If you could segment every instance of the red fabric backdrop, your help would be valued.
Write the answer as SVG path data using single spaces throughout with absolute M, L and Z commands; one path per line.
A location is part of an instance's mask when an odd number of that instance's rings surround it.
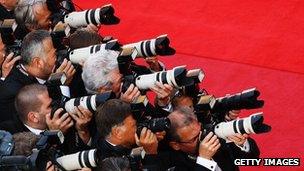
M 263 109 L 252 111 L 244 111 L 241 116 L 246 116 L 257 111 L 264 111 L 265 121 L 273 126 L 270 133 L 252 136 L 257 140 L 261 150 L 261 157 L 301 157 L 303 162 L 304 140 L 303 114 L 304 104 L 304 32 L 304 1 L 298 0 L 270 0 L 266 1 L 258 0 L 253 1 L 231 0 L 220 0 L 216 1 L 208 0 L 177 1 L 171 0 L 157 0 L 99 1 L 75 0 L 74 2 L 84 9 L 101 6 L 111 2 L 115 8 L 117 16 L 121 17 L 121 24 L 113 26 L 102 26 L 101 35 L 111 35 L 124 43 L 129 43 L 158 36 L 164 33 L 168 34 L 171 40 L 172 46 L 176 48 L 177 52 L 175 56 L 159 58 L 170 68 L 174 66 L 186 64 L 190 68 L 202 68 L 206 74 L 202 86 L 217 96 L 223 96 L 227 93 L 235 93 L 247 88 L 256 87 L 261 91 L 261 98 L 267 101 Z M 242 167 L 241 170 L 304 170 L 304 167 Z

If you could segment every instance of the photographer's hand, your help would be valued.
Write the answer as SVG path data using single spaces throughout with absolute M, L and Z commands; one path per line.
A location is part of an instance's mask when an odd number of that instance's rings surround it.
M 135 84 L 131 84 L 127 90 L 126 92 L 121 94 L 120 99 L 126 102 L 130 103 L 140 96 L 140 92 L 136 86 L 133 85 Z
M 77 131 L 79 136 L 86 145 L 89 141 L 91 137 L 90 134 L 88 127 L 89 124 L 92 119 L 93 114 L 89 110 L 82 108 L 84 107 L 79 106 L 77 107 L 75 107 L 75 109 L 77 113 L 70 114 L 70 116 L 74 119 L 76 123 L 75 122 L 75 127 Z
M 136 133 L 135 134 L 135 139 L 137 143 L 138 146 L 142 146 L 147 154 L 157 154 L 158 144 L 157 138 L 155 134 L 145 127 L 144 127 L 141 132 L 140 137 L 139 139 Z
M 99 26 L 97 26 L 93 24 L 91 24 L 87 25 L 84 29 L 84 30 L 95 33 L 99 33 L 98 32 L 100 28 L 100 24 Z
M 161 71 L 162 69 L 162 68 L 159 63 L 158 61 L 158 57 L 156 56 L 152 56 L 154 57 L 149 57 L 145 58 L 146 63 L 148 64 L 150 69 L 156 72 Z
M 46 114 L 46 122 L 48 126 L 49 130 L 59 130 L 63 132 L 64 133 L 66 133 L 68 129 L 72 127 L 74 123 L 73 122 L 72 118 L 70 117 L 68 113 L 64 113 L 60 118 L 61 113 L 63 110 L 64 109 L 60 108 L 55 111 L 53 118 L 51 118 L 51 114 L 50 113 Z
M 163 132 L 156 132 L 155 134 L 157 138 L 158 142 L 164 139 L 166 135 L 166 131 L 161 131 Z
M 150 89 L 157 94 L 157 99 L 156 97 L 157 103 L 160 106 L 167 106 L 169 104 L 170 100 L 170 96 L 173 90 L 173 87 L 167 84 L 161 84 L 160 82 L 156 82 L 155 86 L 154 86 Z
M 233 142 L 237 145 L 239 146 L 243 146 L 249 136 L 248 134 L 243 134 L 243 135 L 238 133 L 237 134 L 227 137 L 227 139 Z
M 206 159 L 210 160 L 220 147 L 221 145 L 217 136 L 211 132 L 200 142 L 199 149 L 199 156 Z
M 237 119 L 241 111 L 239 110 L 232 110 L 228 112 L 225 116 L 225 120 L 228 121 L 234 120 Z
M 16 62 L 17 61 L 21 59 L 21 56 L 18 56 L 13 58 L 14 53 L 10 53 L 5 59 L 2 65 L 2 76 L 0 77 L 6 78 L 10 72 Z
M 63 72 L 66 74 L 67 79 L 65 83 L 67 85 L 69 85 L 71 82 L 76 71 L 74 67 L 71 62 L 66 59 L 64 59 L 64 60 L 60 66 L 56 71 L 56 73 Z

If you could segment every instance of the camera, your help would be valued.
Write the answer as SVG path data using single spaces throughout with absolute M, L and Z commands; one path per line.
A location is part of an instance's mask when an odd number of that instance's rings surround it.
M 87 10 L 79 12 L 72 12 L 68 14 L 65 15 L 63 21 L 71 27 L 76 28 L 82 27 L 91 24 L 97 25 L 102 24 L 107 25 L 118 24 L 120 21 L 120 19 L 114 15 L 114 9 L 111 4 L 107 4 L 109 5 L 105 5 L 100 8 Z
M 188 85 L 193 84 L 194 80 L 192 78 L 188 77 L 187 76 L 187 71 L 185 67 L 186 66 L 180 66 L 176 67 L 171 70 L 163 71 L 150 74 L 142 75 L 137 76 L 134 80 L 133 82 L 125 82 L 127 81 L 126 79 L 122 87 L 129 87 L 130 84 L 133 83 L 141 90 L 145 90 L 149 89 L 154 86 L 156 82 L 159 82 L 163 84 L 168 84 L 176 88 L 180 88 L 180 87 Z
M 117 49 L 120 46 L 117 41 L 113 40 L 103 44 L 94 45 L 87 47 L 83 48 L 75 49 L 67 53 L 67 57 L 71 62 L 75 64 L 80 64 L 78 63 L 82 62 L 86 61 L 87 58 L 92 55 L 95 54 L 100 51 L 113 50 Z
M 97 107 L 105 102 L 110 99 L 113 99 L 117 96 L 112 91 L 108 91 L 103 93 L 94 95 L 81 97 L 77 98 L 69 99 L 71 100 L 66 101 L 63 107 L 68 113 L 76 113 L 75 107 L 78 106 L 80 106 L 88 110 L 93 113 L 95 112 Z
M 254 109 L 263 107 L 265 101 L 257 99 L 260 94 L 260 92 L 255 88 L 251 88 L 253 89 L 248 89 L 243 91 L 240 93 L 233 94 L 228 96 L 217 98 L 211 95 L 203 95 L 199 97 L 198 102 L 194 107 L 195 113 L 199 116 L 211 117 L 212 120 L 217 123 L 224 121 L 225 114 L 230 111 L 233 110 L 250 109 Z M 208 122 L 209 119 L 204 120 Z
M 76 170 L 81 169 L 85 167 L 89 168 L 96 167 L 97 167 L 98 162 L 99 158 L 98 151 L 97 149 L 93 149 L 91 150 L 81 151 L 73 154 L 61 156 L 55 160 L 66 170 Z
M 138 42 L 125 45 L 121 46 L 123 50 L 127 48 L 136 48 L 139 57 L 150 57 L 158 55 L 163 56 L 169 55 L 173 55 L 175 54 L 175 50 L 171 47 L 170 46 L 170 41 L 167 35 L 165 34 L 166 35 L 157 36 L 159 37 L 153 39 L 140 41 Z
M 97 107 L 101 104 L 110 99 L 112 99 L 116 97 L 115 93 L 114 93 L 110 91 L 108 92 L 107 92 L 95 95 L 87 96 L 76 98 L 68 99 L 67 97 L 63 96 L 59 99 L 57 100 L 53 100 L 51 106 L 52 104 L 52 108 L 51 117 L 53 117 L 54 113 L 57 109 L 62 108 L 65 110 L 61 113 L 63 113 L 67 112 L 71 114 L 75 114 L 76 112 L 75 108 L 76 106 L 80 106 L 88 110 L 93 113 L 95 112 Z
M 0 21 L 0 29 L 2 41 L 6 46 L 6 53 L 9 54 L 13 52 L 14 53 L 14 57 L 19 56 L 21 53 L 21 49 L 22 41 L 21 41 L 24 35 L 21 32 L 20 28 L 16 23 L 15 19 L 6 19 L 2 21 Z M 25 35 L 27 33 L 26 31 Z
M 32 154 L 29 156 L 11 156 L 12 153 L 6 153 L 6 155 L 0 156 L 0 169 L 9 170 L 34 170 L 36 171 L 45 170 L 46 164 L 48 161 L 52 161 L 53 164 L 57 164 L 56 160 L 55 159 L 62 155 L 54 146 L 59 145 L 63 143 L 64 139 L 62 132 L 58 131 L 45 131 L 40 134 L 40 137 L 36 145 L 35 149 L 32 150 Z M 63 167 L 59 166 L 57 167 L 61 168 Z M 12 140 L 11 143 L 13 143 Z
M 263 123 L 264 120 L 262 111 L 261 113 L 256 113 L 251 115 L 248 117 L 227 122 L 222 122 L 214 126 L 214 133 L 219 137 L 225 139 L 229 136 L 233 135 L 237 133 L 244 134 L 256 134 L 265 133 L 271 131 L 271 126 L 268 125 Z
M 62 12 L 70 12 L 75 11 L 75 8 L 73 3 L 72 0 L 46 0 L 47 5 L 48 9 L 53 13 L 51 14 L 54 14 Z
M 137 130 L 136 132 L 139 137 L 140 137 L 140 134 L 143 128 L 145 127 L 150 130 L 154 133 L 164 131 L 166 131 L 170 129 L 171 123 L 169 119 L 165 117 L 161 117 L 163 118 L 146 118 L 143 120 L 138 122 L 137 125 Z
M 93 113 L 99 105 L 110 99 L 112 99 L 116 97 L 115 93 L 111 91 L 105 92 L 100 94 L 69 99 L 69 93 L 65 92 L 62 86 L 65 83 L 66 79 L 66 75 L 63 73 L 55 73 L 50 76 L 46 83 L 47 88 L 49 95 L 52 100 L 51 107 L 52 105 L 51 117 L 53 117 L 55 111 L 60 108 L 63 108 L 64 110 L 62 113 L 66 112 L 71 113 L 76 113 L 75 106 L 81 106 L 85 109 L 91 110 L 89 111 Z
M 170 41 L 167 35 L 163 35 L 154 39 L 142 41 L 125 45 L 122 46 L 115 38 L 115 40 L 111 40 L 103 44 L 93 45 L 88 47 L 71 50 L 68 55 L 71 62 L 77 64 L 81 62 L 81 61 L 84 62 L 88 57 L 89 56 L 95 54 L 100 51 L 108 50 L 112 50 L 120 52 L 120 56 L 132 56 L 132 62 L 135 58 L 140 57 L 150 57 L 158 55 L 171 55 L 175 54 L 175 50 L 169 46 Z

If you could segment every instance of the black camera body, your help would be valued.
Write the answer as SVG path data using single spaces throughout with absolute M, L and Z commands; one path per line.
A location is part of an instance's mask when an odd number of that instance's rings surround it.
M 143 128 L 145 127 L 150 130 L 154 133 L 158 132 L 167 131 L 170 129 L 171 124 L 170 120 L 166 117 L 161 117 L 163 118 L 146 118 L 143 120 L 138 122 L 137 125 L 137 132 L 136 132 L 139 137 L 140 137 L 140 134 Z

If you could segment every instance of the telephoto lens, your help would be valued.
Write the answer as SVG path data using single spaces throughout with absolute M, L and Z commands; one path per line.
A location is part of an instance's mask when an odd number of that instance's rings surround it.
M 101 24 L 107 25 L 118 24 L 120 21 L 120 19 L 114 15 L 114 9 L 111 4 L 109 4 L 99 8 L 95 9 L 91 9 L 79 12 L 72 12 L 64 16 L 64 23 L 68 24 L 71 27 L 75 28 L 84 27 L 90 24 L 98 25 Z
M 138 76 L 135 80 L 135 85 L 141 90 L 145 90 L 149 89 L 154 86 L 156 82 L 159 82 L 163 84 L 168 84 L 176 88 L 180 88 L 183 86 L 185 86 L 190 85 L 194 83 L 194 81 L 191 77 L 187 77 L 187 71 L 185 67 L 186 66 L 180 66 L 176 67 L 171 70 L 164 71 L 158 72 L 151 74 L 142 75 Z
M 167 35 L 165 34 L 166 35 L 157 36 L 159 37 L 153 39 L 141 41 L 135 43 L 127 44 L 122 46 L 122 49 L 129 48 L 133 48 L 135 47 L 138 52 L 138 56 L 143 57 L 152 57 L 158 55 L 162 56 L 173 55 L 175 54 L 175 50 L 171 47 L 170 46 L 170 41 Z
M 57 162 L 66 170 L 76 170 L 84 168 L 84 167 L 89 168 L 97 167 L 98 162 L 99 158 L 98 157 L 98 153 L 97 149 L 91 149 L 93 150 L 82 151 L 72 154 L 63 156 L 56 159 Z
M 99 105 L 104 103 L 108 100 L 115 98 L 117 96 L 112 91 L 108 91 L 103 93 L 94 95 L 75 98 L 69 100 L 65 103 L 64 107 L 67 112 L 71 114 L 75 114 L 76 112 L 75 108 L 76 106 L 80 106 L 84 108 L 89 110 L 90 112 L 94 113 Z
M 68 57 L 71 62 L 75 64 L 80 64 L 81 62 L 85 62 L 89 57 L 90 56 L 95 54 L 101 51 L 114 50 L 119 49 L 120 47 L 119 43 L 115 40 L 114 40 L 107 42 L 108 43 L 94 45 L 82 48 L 75 49 L 69 52 Z
M 263 123 L 264 120 L 262 111 L 261 113 L 256 113 L 251 115 L 248 117 L 240 119 L 238 119 L 228 122 L 222 122 L 218 124 L 214 127 L 214 131 L 217 136 L 221 138 L 225 139 L 229 136 L 233 135 L 237 133 L 244 134 L 256 134 L 265 133 L 271 131 L 271 126 L 268 125 Z

